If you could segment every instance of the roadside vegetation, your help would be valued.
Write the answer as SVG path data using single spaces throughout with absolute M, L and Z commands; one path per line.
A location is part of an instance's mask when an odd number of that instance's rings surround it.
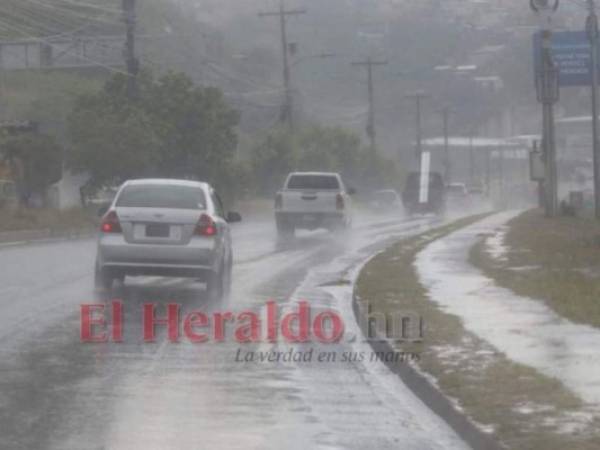
M 84 197 L 93 198 L 99 190 L 116 186 L 126 179 L 145 176 L 199 178 L 214 184 L 228 204 L 241 200 L 246 204 L 258 197 L 270 201 L 290 170 L 319 170 L 340 172 L 348 185 L 363 193 L 376 189 L 402 186 L 402 173 L 393 162 L 364 145 L 359 131 L 324 125 L 299 112 L 295 130 L 273 123 L 272 110 L 257 112 L 234 95 L 248 89 L 245 79 L 260 80 L 273 78 L 279 83 L 279 51 L 267 48 L 238 48 L 216 26 L 198 25 L 198 18 L 181 5 L 157 0 L 148 0 L 139 11 L 139 30 L 164 30 L 164 34 L 144 50 L 138 95 L 133 98 L 127 95 L 127 78 L 118 70 L 105 68 L 5 71 L 0 78 L 1 99 L 0 121 L 33 124 L 31 131 L 0 131 L 0 182 L 14 181 L 19 208 L 49 208 L 52 204 L 48 191 L 62 176 L 65 170 L 90 176 L 83 190 Z M 119 1 L 91 1 L 79 7 L 62 4 L 52 12 L 40 6 L 30 5 L 26 17 L 17 1 L 10 0 L 15 4 L 10 16 L 31 34 L 43 36 L 61 34 L 53 15 L 71 10 L 64 25 L 79 28 L 82 16 L 101 14 L 100 20 L 85 24 L 89 32 L 110 35 L 123 33 Z M 10 228 L 21 222 L 0 205 L 0 228 Z M 2 36 L 6 39 L 19 39 L 24 37 L 14 31 Z M 44 226 L 45 213 L 29 225 Z M 24 19 L 30 15 L 44 18 L 34 23 Z M 243 126 L 242 114 L 254 124 Z M 276 112 L 281 99 L 273 98 Z M 230 56 L 245 54 L 250 57 L 237 59 Z
M 346 183 L 360 189 L 380 188 L 394 186 L 399 183 L 399 174 L 394 162 L 381 157 L 362 144 L 360 136 L 353 131 L 338 127 L 329 127 L 317 125 L 309 125 L 293 133 L 283 126 L 269 131 L 263 136 L 259 137 L 251 150 L 249 168 L 256 181 L 255 192 L 263 196 L 270 196 L 282 186 L 285 176 L 292 171 L 331 171 L 340 172 Z
M 494 348 L 465 329 L 458 317 L 446 313 L 428 298 L 427 290 L 420 282 L 413 264 L 416 255 L 430 243 L 481 218 L 477 217 L 460 220 L 452 224 L 400 242 L 376 257 L 365 266 L 357 282 L 356 291 L 358 301 L 369 301 L 372 314 L 410 311 L 422 316 L 425 326 L 424 339 L 422 343 L 398 345 L 397 351 L 421 353 L 418 368 L 431 376 L 444 394 L 455 400 L 459 408 L 509 449 L 554 450 L 569 448 L 590 450 L 598 448 L 600 423 L 585 421 L 588 416 L 581 401 L 558 381 L 543 375 L 528 367 L 512 362 Z
M 503 243 L 505 250 L 500 258 L 492 256 L 486 249 L 486 240 L 482 239 L 471 251 L 470 258 L 472 263 L 501 286 L 510 289 L 519 295 L 543 300 L 558 314 L 574 322 L 600 327 L 600 223 L 590 218 L 562 217 L 550 220 L 545 218 L 540 210 L 531 210 L 512 220 L 508 224 Z
M 2 215 L 0 222 L 0 232 L 23 231 L 32 231 L 47 230 L 50 234 L 93 231 L 97 225 L 97 218 L 93 212 L 86 209 L 78 208 L 62 211 L 47 208 L 37 209 L 28 209 L 21 208 L 0 211 Z

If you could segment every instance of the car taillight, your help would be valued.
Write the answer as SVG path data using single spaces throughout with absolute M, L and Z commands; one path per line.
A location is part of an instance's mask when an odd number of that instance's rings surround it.
M 345 206 L 345 203 L 344 198 L 342 194 L 337 194 L 336 199 L 336 209 L 339 210 L 344 210 Z
M 281 193 L 277 193 L 275 199 L 275 209 L 282 209 L 283 197 Z
M 215 236 L 217 233 L 217 227 L 215 222 L 210 216 L 206 214 L 202 214 L 196 227 L 195 234 L 202 236 Z
M 120 224 L 119 219 L 115 211 L 109 211 L 102 220 L 101 227 L 101 231 L 104 233 L 121 233 L 122 229 Z

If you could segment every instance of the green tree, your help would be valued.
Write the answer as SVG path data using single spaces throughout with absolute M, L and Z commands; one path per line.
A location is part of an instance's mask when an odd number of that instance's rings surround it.
M 161 168 L 168 174 L 174 176 L 197 176 L 213 182 L 219 179 L 219 175 L 228 169 L 234 156 L 237 145 L 237 136 L 234 128 L 239 122 L 239 113 L 228 106 L 220 89 L 196 87 L 186 75 L 171 73 L 150 84 L 143 101 L 143 107 L 154 119 L 162 146 L 161 151 Z
M 215 183 L 231 166 L 237 145 L 236 126 L 239 120 L 239 114 L 227 105 L 219 89 L 197 87 L 186 75 L 170 73 L 156 80 L 149 72 L 144 72 L 139 79 L 139 93 L 136 99 L 130 100 L 127 95 L 127 78 L 121 74 L 112 77 L 101 92 L 80 97 L 71 115 L 69 123 L 69 133 L 72 144 L 69 161 L 76 170 L 90 172 L 93 187 L 117 183 L 129 178 L 149 175 L 169 177 L 199 178 Z
M 362 146 L 360 137 L 356 132 L 339 127 L 313 126 L 302 131 L 299 138 L 299 144 L 301 151 L 298 160 L 298 168 L 302 170 L 323 170 L 340 172 L 347 181 L 356 181 L 360 174 L 360 166 L 365 150 Z
M 272 130 L 252 148 L 251 165 L 256 180 L 257 192 L 261 195 L 271 195 L 280 188 L 284 178 L 288 173 L 296 168 L 296 163 L 299 151 L 297 139 L 288 129 L 283 127 Z
M 118 184 L 130 178 L 154 174 L 159 163 L 159 140 L 156 134 L 152 120 L 139 108 L 114 107 L 100 97 L 91 95 L 80 98 L 69 120 L 71 147 L 68 158 L 70 167 L 76 171 L 87 172 L 90 176 L 89 188 L 93 189 L 112 184 Z
M 398 185 L 398 177 L 395 164 L 374 154 L 362 145 L 360 136 L 354 132 L 340 127 L 315 126 L 300 129 L 295 135 L 286 128 L 278 128 L 271 131 L 254 146 L 251 153 L 251 166 L 256 179 L 258 193 L 262 195 L 270 195 L 280 188 L 286 175 L 291 171 L 297 170 L 308 171 L 332 171 L 340 173 L 348 185 L 362 189 L 374 189 Z

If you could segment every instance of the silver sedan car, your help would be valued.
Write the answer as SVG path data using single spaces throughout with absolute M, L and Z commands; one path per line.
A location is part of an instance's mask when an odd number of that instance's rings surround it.
M 95 274 L 96 288 L 107 290 L 111 288 L 114 280 L 124 281 L 126 276 L 143 276 L 147 275 L 185 277 L 194 277 L 206 282 L 210 293 L 220 297 L 227 293 L 231 282 L 232 250 L 229 223 L 241 221 L 240 215 L 232 212 L 225 214 L 221 200 L 212 187 L 208 183 L 180 180 L 143 179 L 125 182 L 117 193 L 112 203 L 103 216 L 99 233 Z

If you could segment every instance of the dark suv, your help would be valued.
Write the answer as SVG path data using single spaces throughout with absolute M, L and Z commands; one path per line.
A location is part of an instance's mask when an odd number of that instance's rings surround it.
M 403 204 L 405 209 L 408 214 L 422 214 L 427 213 L 444 214 L 446 205 L 446 196 L 444 180 L 440 173 L 434 172 L 429 173 L 428 182 L 425 186 L 424 192 L 421 192 L 421 172 L 411 172 L 408 176 L 402 196 Z

